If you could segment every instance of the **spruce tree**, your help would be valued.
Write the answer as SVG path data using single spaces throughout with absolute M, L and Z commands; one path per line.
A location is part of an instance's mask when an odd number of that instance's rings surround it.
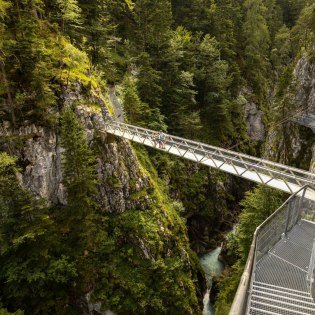
M 78 5 L 77 0 L 56 0 L 60 10 L 61 16 L 60 14 L 61 24 L 61 28 L 63 32 L 67 29 L 68 26 L 76 26 L 80 24 L 81 13 L 81 9 Z
M 86 137 L 84 133 L 83 127 L 74 113 L 70 108 L 66 108 L 63 113 L 61 120 L 61 143 L 65 150 L 63 154 L 63 178 L 64 184 L 67 190 L 68 215 L 69 223 L 73 222 L 75 223 L 82 222 L 91 209 L 95 209 L 96 204 L 93 198 L 97 192 L 96 187 L 97 182 L 96 173 L 96 159 L 88 145 Z
M 262 0 L 246 0 L 244 3 L 244 7 L 246 11 L 244 26 L 245 52 L 246 72 L 246 77 L 248 82 L 254 90 L 254 93 L 260 97 L 260 99 L 264 98 L 267 87 L 268 69 L 269 65 L 268 60 L 268 56 L 270 41 L 270 36 L 268 27 L 265 16 L 267 10 Z
M 25 310 L 27 314 L 55 314 L 60 312 L 66 305 L 68 301 L 65 292 L 68 291 L 76 274 L 74 263 L 69 261 L 68 257 L 60 252 L 61 247 L 58 240 L 59 232 L 57 227 L 54 223 L 51 211 L 43 200 L 36 199 L 28 192 L 21 187 L 17 175 L 19 171 L 15 165 L 16 161 L 5 153 L 0 153 L 0 295 L 3 306 L 14 311 L 21 309 Z

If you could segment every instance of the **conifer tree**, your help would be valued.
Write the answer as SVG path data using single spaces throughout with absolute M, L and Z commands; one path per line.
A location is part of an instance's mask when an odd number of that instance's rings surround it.
M 133 11 L 133 15 L 136 23 L 135 35 L 137 36 L 137 42 L 138 46 L 142 51 L 159 53 L 165 44 L 169 35 L 168 32 L 170 29 L 172 20 L 171 5 L 170 0 L 162 0 L 158 1 L 150 0 L 137 0 L 135 4 Z
M 61 17 L 60 15 L 61 21 L 61 28 L 63 32 L 66 30 L 67 26 L 76 26 L 81 23 L 80 22 L 81 14 L 81 10 L 79 6 L 78 5 L 77 0 L 56 0 L 61 12 Z
M 206 140 L 212 143 L 221 144 L 227 140 L 231 132 L 231 119 L 230 115 L 231 111 L 230 107 L 231 105 L 227 92 L 227 87 L 229 86 L 230 80 L 228 76 L 228 64 L 224 60 L 220 60 L 220 54 L 219 45 L 215 38 L 207 35 L 202 39 L 196 39 L 197 54 L 196 61 L 196 68 L 195 73 L 198 90 L 198 94 L 197 99 L 199 103 L 204 136 Z
M 13 98 L 10 85 L 8 78 L 5 62 L 6 61 L 5 40 L 4 31 L 5 33 L 5 26 L 3 21 L 6 16 L 6 10 L 10 7 L 11 3 L 7 1 L 0 0 L 0 78 L 1 76 L 0 85 L 0 99 L 3 99 L 1 109 L 10 116 L 13 126 L 17 125 L 16 124 L 16 119 L 15 110 L 13 102 Z M 4 96 L 3 94 L 4 91 Z
M 96 163 L 96 159 L 88 146 L 87 139 L 84 133 L 83 128 L 74 113 L 70 108 L 66 108 L 61 119 L 61 140 L 62 144 L 65 149 L 63 156 L 64 184 L 67 190 L 67 200 L 69 211 L 69 224 L 73 220 L 76 222 L 82 222 L 92 208 L 93 210 L 96 206 L 95 201 L 92 199 L 96 192 L 96 183 L 97 183 L 95 171 Z
M 124 79 L 123 84 L 124 84 L 123 101 L 124 108 L 128 118 L 128 121 L 133 124 L 137 124 L 142 126 L 146 126 L 148 124 L 150 115 L 150 110 L 149 106 L 145 103 L 141 101 L 139 97 L 134 79 L 132 76 L 127 74 Z
M 15 165 L 15 160 L 5 153 L 0 153 L 0 294 L 3 305 L 11 310 L 24 309 L 28 314 L 51 313 L 58 313 L 68 303 L 64 292 L 76 275 L 75 267 L 65 255 L 60 255 L 60 245 L 57 239 L 58 231 L 53 222 L 50 210 L 43 200 L 37 200 L 28 192 L 21 187 L 17 176 L 18 170 Z M 53 301 L 60 300 L 59 306 Z
M 261 98 L 263 98 L 266 91 L 268 69 L 269 65 L 268 60 L 268 51 L 270 43 L 270 36 L 268 27 L 265 16 L 267 10 L 262 0 L 246 0 L 244 3 L 244 7 L 246 11 L 244 26 L 246 73 L 246 78 L 256 94 Z

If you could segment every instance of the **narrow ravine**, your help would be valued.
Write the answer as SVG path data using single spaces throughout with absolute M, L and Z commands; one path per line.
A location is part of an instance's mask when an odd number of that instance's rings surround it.
M 216 249 L 202 256 L 201 256 L 200 260 L 201 264 L 206 276 L 207 284 L 207 290 L 203 300 L 204 306 L 203 311 L 203 315 L 213 315 L 215 314 L 213 306 L 210 301 L 210 294 L 212 285 L 212 281 L 213 277 L 219 277 L 223 271 L 224 267 L 221 261 L 218 260 L 221 251 L 221 247 L 217 247 Z

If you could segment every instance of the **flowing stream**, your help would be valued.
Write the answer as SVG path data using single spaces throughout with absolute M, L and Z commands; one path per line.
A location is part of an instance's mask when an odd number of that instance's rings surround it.
M 203 303 L 204 303 L 203 315 L 213 315 L 215 314 L 213 306 L 210 302 L 210 293 L 212 285 L 212 280 L 214 276 L 216 277 L 220 276 L 224 268 L 223 264 L 218 259 L 219 255 L 221 251 L 221 247 L 219 247 L 214 250 L 202 256 L 201 256 L 200 260 L 201 264 L 206 276 L 207 284 L 207 291 L 204 297 Z

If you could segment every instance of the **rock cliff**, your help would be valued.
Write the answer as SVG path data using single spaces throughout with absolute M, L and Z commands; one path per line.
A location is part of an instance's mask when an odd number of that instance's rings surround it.
M 191 252 L 185 226 L 168 199 L 158 187 L 151 175 L 139 161 L 135 152 L 128 142 L 110 135 L 103 131 L 104 119 L 108 119 L 109 113 L 102 97 L 93 95 L 88 99 L 82 96 L 78 86 L 67 92 L 62 96 L 63 106 L 74 105 L 75 113 L 83 125 L 90 146 L 97 154 L 97 165 L 98 187 L 97 201 L 106 217 L 111 218 L 112 229 L 116 234 L 112 236 L 117 243 L 117 253 L 112 255 L 113 261 L 103 262 L 115 270 L 116 280 L 111 284 L 111 279 L 107 279 L 113 293 L 118 291 L 134 299 L 133 281 L 144 288 L 143 295 L 149 289 L 156 273 L 163 272 L 175 272 L 172 282 L 167 285 L 174 294 L 167 294 L 163 283 L 165 275 L 156 280 L 152 298 L 161 306 L 173 308 L 171 300 L 176 304 L 176 298 L 184 299 L 182 311 L 188 314 L 199 313 L 197 294 L 201 305 L 202 292 L 203 278 L 197 260 Z M 62 166 L 62 154 L 64 150 L 61 146 L 61 141 L 58 125 L 54 128 L 43 126 L 39 123 L 12 129 L 7 121 L 0 124 L 0 148 L 17 157 L 20 168 L 20 183 L 38 198 L 45 198 L 50 205 L 67 205 L 67 193 L 63 185 Z M 106 314 L 107 306 L 103 307 L 103 301 L 111 298 L 101 291 L 102 284 L 97 289 L 98 295 L 91 290 L 83 296 L 79 303 L 86 314 Z M 154 309 L 153 303 L 150 307 L 144 297 L 138 299 L 140 313 L 147 309 Z M 200 282 L 195 288 L 194 282 L 198 278 Z M 129 282 L 123 277 L 129 277 L 130 286 L 123 282 Z M 124 252 L 128 248 L 128 255 Z M 174 259 L 174 265 L 170 264 Z
M 292 74 L 292 79 L 287 88 L 287 90 L 281 101 L 283 108 L 284 118 L 282 118 L 282 123 L 278 124 L 274 129 L 269 132 L 265 155 L 272 159 L 301 168 L 314 170 L 315 152 L 315 141 L 313 123 L 315 127 L 315 65 L 314 58 L 311 57 L 312 52 L 308 52 L 303 54 L 297 61 Z

